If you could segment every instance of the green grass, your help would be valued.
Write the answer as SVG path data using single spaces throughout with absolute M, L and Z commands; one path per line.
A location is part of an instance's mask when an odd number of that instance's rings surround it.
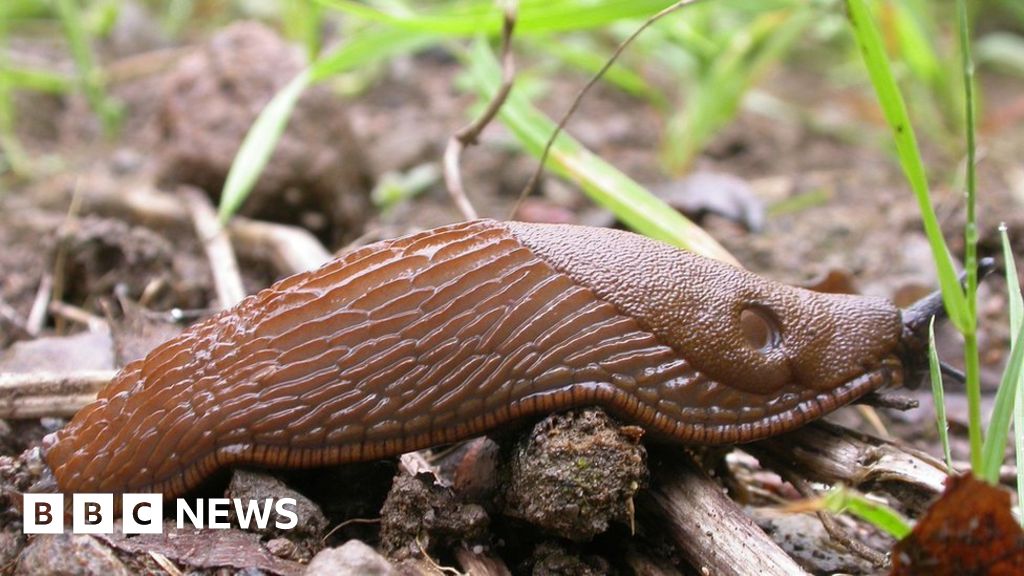
M 930 380 L 933 396 L 939 438 L 947 468 L 947 473 L 953 474 L 954 472 L 948 432 L 949 427 L 945 407 L 944 389 L 939 359 L 935 343 L 934 326 L 935 318 L 933 317 L 929 324 L 929 356 Z
M 120 107 L 107 95 L 103 82 L 102 73 L 96 64 L 92 51 L 90 34 L 86 26 L 85 15 L 80 8 L 77 0 L 55 0 L 57 9 L 78 73 L 78 80 L 87 98 L 94 113 L 99 117 L 104 133 L 108 136 L 112 136 L 116 133 L 120 120 Z
M 901 539 L 907 536 L 911 530 L 910 523 L 892 508 L 868 498 L 860 493 L 842 486 L 837 486 L 824 497 L 824 508 L 834 513 L 849 513 L 863 519 L 897 539 Z
M 1000 232 L 1005 266 L 1011 334 L 1019 334 L 1024 326 L 1024 302 L 1022 298 L 1018 274 L 1005 224 L 1000 226 Z M 1014 385 L 1018 388 L 1014 403 L 1014 442 L 1016 462 L 1024 462 L 1024 378 L 1019 378 Z M 1017 485 L 1018 507 L 1024 511 L 1024 466 L 1017 465 Z M 1019 346 L 1021 342 L 1015 341 L 1012 346 Z M 1024 514 L 1020 520 L 1024 525 Z
M 741 2 L 731 2 L 722 10 L 709 3 L 687 8 L 684 15 L 663 21 L 659 32 L 649 31 L 662 39 L 661 46 L 648 46 L 650 53 L 639 55 L 638 62 L 657 61 L 669 67 L 675 54 L 699 63 L 699 75 L 681 75 L 679 85 L 692 87 L 684 105 L 666 106 L 672 100 L 648 84 L 642 76 L 622 65 L 611 68 L 606 81 L 663 109 L 674 109 L 662 155 L 669 173 L 680 173 L 718 131 L 736 116 L 745 93 L 768 67 L 782 57 L 814 16 L 796 0 L 774 0 L 752 7 Z M 333 55 L 326 55 L 312 65 L 312 76 L 304 80 L 307 86 L 365 66 L 370 62 L 433 45 L 480 35 L 495 37 L 500 31 L 502 16 L 491 0 L 443 3 L 427 8 L 413 8 L 401 1 L 387 1 L 387 9 L 348 0 L 315 0 L 324 6 L 363 24 L 356 36 Z M 524 0 L 519 3 L 515 38 L 520 52 L 550 53 L 570 67 L 590 73 L 603 64 L 604 58 L 593 50 L 583 51 L 561 44 L 562 36 L 571 31 L 589 31 L 613 26 L 624 35 L 636 27 L 638 21 L 672 4 L 669 0 L 606 0 L 598 3 L 581 0 Z M 291 84 L 260 116 L 238 154 L 222 196 L 221 218 L 228 218 L 241 205 L 266 162 L 290 114 L 289 102 L 294 103 L 296 84 Z M 637 229 L 663 229 L 667 226 L 684 226 L 678 222 L 668 222 L 647 209 L 638 217 L 627 212 L 623 218 Z M 737 33 L 704 35 L 700 27 L 708 24 Z M 600 35 L 586 38 L 593 46 L 600 46 Z M 718 248 L 709 244 L 709 251 L 724 256 Z M 678 236 L 662 231 L 660 238 Z M 736 11 L 738 18 L 726 17 Z
M 946 308 L 952 323 L 963 336 L 966 373 L 966 389 L 969 411 L 969 431 L 971 465 L 975 474 L 991 483 L 998 483 L 1000 468 L 1005 459 L 1006 443 L 1024 356 L 1024 349 L 1019 346 L 1024 331 L 1014 329 L 1012 351 L 997 393 L 987 432 L 983 430 L 980 405 L 980 367 L 977 337 L 977 249 L 974 99 L 974 69 L 971 57 L 970 26 L 965 0 L 957 0 L 957 17 L 963 88 L 966 170 L 964 181 L 966 190 L 965 254 L 966 286 L 961 287 L 934 212 L 927 179 L 914 131 L 901 92 L 894 79 L 887 54 L 874 17 L 865 0 L 846 0 L 851 25 L 884 115 L 892 131 L 900 163 L 918 202 L 925 231 L 932 249 Z
M 342 46 L 318 59 L 275 95 L 258 116 L 243 141 L 229 171 L 222 194 L 218 210 L 221 221 L 225 222 L 237 211 L 248 196 L 271 156 L 286 127 L 297 101 L 308 87 L 315 83 L 324 81 L 334 76 L 401 53 L 409 52 L 422 47 L 436 39 L 432 33 L 413 33 L 400 29 L 377 30 L 373 27 L 355 36 Z
M 686 172 L 696 157 L 709 143 L 738 113 L 748 91 L 770 68 L 784 57 L 797 39 L 814 20 L 816 11 L 803 5 L 755 14 L 729 33 L 720 35 L 709 45 L 701 40 L 688 51 L 696 60 L 693 73 L 685 77 L 684 101 L 678 106 L 678 112 L 670 117 L 661 154 L 662 162 L 668 173 L 679 176 Z M 707 11 L 711 6 L 700 7 Z

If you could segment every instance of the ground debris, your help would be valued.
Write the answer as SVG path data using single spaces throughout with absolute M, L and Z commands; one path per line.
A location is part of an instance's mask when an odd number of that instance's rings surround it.
M 451 490 L 435 483 L 433 474 L 421 473 L 414 477 L 402 473 L 396 476 L 390 492 L 381 510 L 381 545 L 391 558 L 400 559 L 417 556 L 435 547 L 482 538 L 491 521 L 483 508 L 475 504 L 462 504 L 457 502 Z
M 367 576 L 396 576 L 398 573 L 392 565 L 372 548 L 359 540 L 350 540 L 340 547 L 324 549 L 314 557 L 307 567 L 304 576 L 329 576 L 349 574 L 357 574 Z
M 536 525 L 553 534 L 579 542 L 586 541 L 605 531 L 612 520 L 631 525 L 633 511 L 632 500 L 638 491 L 647 484 L 646 451 L 636 436 L 626 433 L 601 410 L 588 409 L 550 416 L 537 425 L 529 436 L 516 447 L 508 465 L 509 478 L 504 491 L 504 513 Z
M 20 575 L 43 574 L 102 574 L 112 576 L 127 576 L 132 573 L 116 556 L 111 550 L 89 535 L 75 535 L 65 533 L 59 534 L 37 536 L 21 553 L 14 573 Z

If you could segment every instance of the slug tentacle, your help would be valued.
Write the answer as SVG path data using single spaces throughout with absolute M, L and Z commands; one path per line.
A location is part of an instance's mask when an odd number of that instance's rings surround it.
M 577 406 L 598 405 L 664 439 L 693 443 L 746 442 L 795 428 L 879 387 L 900 383 L 900 312 L 883 300 L 818 294 L 785 286 L 629 233 L 593 228 L 484 221 L 457 224 L 357 249 L 315 271 L 290 277 L 197 325 L 123 369 L 114 382 L 64 428 L 45 440 L 46 457 L 62 490 L 80 492 L 162 491 L 167 498 L 182 494 L 222 467 L 244 464 L 271 467 L 307 467 L 381 458 L 478 435 L 516 419 Z

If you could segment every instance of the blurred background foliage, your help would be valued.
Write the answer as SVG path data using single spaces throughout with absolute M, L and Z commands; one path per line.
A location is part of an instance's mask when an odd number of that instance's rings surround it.
M 706 144 L 745 107 L 767 116 L 782 116 L 814 124 L 797 106 L 758 90 L 759 82 L 772 67 L 794 65 L 810 70 L 837 86 L 859 84 L 869 93 L 864 70 L 846 23 L 845 8 L 841 0 L 719 0 L 702 2 L 656 24 L 636 41 L 604 80 L 650 103 L 664 119 L 660 161 L 667 175 L 683 175 Z M 171 42 L 186 42 L 238 18 L 256 18 L 272 24 L 305 49 L 316 71 L 308 81 L 330 81 L 342 92 L 357 92 L 371 85 L 389 56 L 440 44 L 457 51 L 456 41 L 481 35 L 497 36 L 501 18 L 492 0 L 456 0 L 417 2 L 398 0 L 233 0 L 148 0 L 144 5 L 158 17 L 162 31 Z M 54 92 L 82 91 L 110 136 L 118 130 L 119 108 L 104 88 L 108 75 L 93 53 L 96 42 L 109 34 L 128 0 L 4 0 L 0 5 L 0 46 L 8 34 L 47 34 L 66 39 L 64 46 L 74 63 L 74 71 L 58 71 L 16 63 L 9 46 L 0 51 L 0 137 L 7 170 L 27 165 L 12 131 L 11 90 Z M 924 0 L 872 0 L 899 82 L 907 97 L 918 133 L 932 144 L 952 150 L 962 147 L 963 113 L 956 48 L 955 3 Z M 520 2 L 516 46 L 520 58 L 519 87 L 533 97 L 545 94 L 546 80 L 569 69 L 589 76 L 601 66 L 616 44 L 633 31 L 642 19 L 672 3 L 662 0 L 525 0 Z M 976 62 L 980 70 L 994 74 L 1024 76 L 1024 3 L 1014 0 L 986 0 L 970 4 Z M 881 129 L 878 134 L 846 133 L 841 135 L 888 145 Z M 984 113 L 984 90 L 979 95 L 979 109 Z

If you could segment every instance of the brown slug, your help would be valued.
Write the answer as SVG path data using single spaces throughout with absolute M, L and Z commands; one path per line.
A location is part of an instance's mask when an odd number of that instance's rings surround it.
M 162 492 L 167 499 L 185 493 L 218 469 L 231 466 L 310 467 L 375 459 L 480 435 L 514 419 L 594 404 L 664 440 L 696 444 L 745 443 L 793 429 L 882 386 L 897 386 L 913 374 L 907 346 L 920 332 L 922 310 L 910 318 L 884 299 L 817 293 L 772 282 L 745 271 L 631 233 L 608 229 L 481 220 L 451 225 L 353 250 L 319 269 L 289 277 L 198 324 L 124 368 L 96 400 L 43 442 L 47 460 L 63 492 Z

